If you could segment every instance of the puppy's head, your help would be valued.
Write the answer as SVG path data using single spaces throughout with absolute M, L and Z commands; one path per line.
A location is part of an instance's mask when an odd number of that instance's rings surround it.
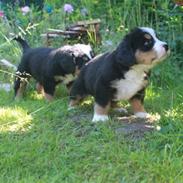
M 80 44 L 75 44 L 75 48 L 76 47 L 80 50 L 82 55 L 88 57 L 88 62 L 90 60 L 95 56 L 93 51 L 90 45 Z
M 125 37 L 116 50 L 116 58 L 118 62 L 125 66 L 129 67 L 135 64 L 141 64 L 146 65 L 153 66 L 160 62 L 161 61 L 166 58 L 170 51 L 169 50 L 167 43 L 160 40 L 157 37 L 154 30 L 150 28 L 146 27 L 138 27 L 140 28 L 136 28 L 127 35 Z
M 75 44 L 73 45 L 67 45 L 60 48 L 59 49 L 59 50 L 62 55 L 65 54 L 64 58 L 65 62 L 64 63 L 63 58 L 61 63 L 63 68 L 68 72 L 66 73 L 74 73 L 79 74 L 81 67 L 84 65 L 94 57 L 94 53 L 90 45 L 82 44 Z M 72 58 L 73 59 L 68 59 L 68 58 Z M 73 69 L 70 69 L 71 68 Z
M 93 58 L 94 58 L 95 55 L 90 45 L 80 44 L 75 44 L 74 46 L 75 48 L 73 54 L 73 55 L 75 59 L 76 67 L 78 71 L 82 68 L 81 67 L 91 60 Z

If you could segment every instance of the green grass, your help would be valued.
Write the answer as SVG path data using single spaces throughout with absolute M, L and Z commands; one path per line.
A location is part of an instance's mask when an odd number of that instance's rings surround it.
M 183 159 L 183 146 L 182 142 L 183 134 L 183 102 L 183 97 L 181 92 L 183 88 L 180 84 L 178 87 L 167 90 L 158 89 L 150 86 L 147 93 L 146 102 L 146 109 L 153 114 L 159 113 L 161 118 L 157 125 L 161 125 L 161 130 L 147 135 L 142 139 L 138 141 L 126 137 L 122 134 L 117 134 L 115 130 L 123 125 L 120 122 L 115 120 L 114 115 L 109 122 L 93 125 L 91 121 L 82 117 L 80 121 L 75 118 L 89 113 L 89 120 L 93 111 L 92 104 L 86 104 L 80 107 L 76 111 L 70 112 L 67 111 L 67 96 L 65 92 L 59 93 L 63 88 L 58 92 L 55 101 L 51 103 L 47 103 L 41 96 L 32 91 L 28 93 L 24 100 L 17 102 L 12 100 L 13 93 L 8 94 L 5 92 L 1 91 L 0 105 L 3 106 L 0 110 L 0 167 L 1 173 L 0 178 L 0 182 L 50 182 L 131 182 L 159 182 L 163 183 L 172 182 L 183 182 L 183 171 L 182 167 Z
M 181 45 L 183 27 L 182 26 L 182 7 L 175 8 L 172 2 L 168 0 L 163 2 L 159 1 L 155 4 L 148 1 L 137 0 L 132 3 L 132 1 L 100 1 L 96 0 L 92 2 L 88 0 L 82 1 L 80 5 L 77 0 L 72 0 L 75 10 L 73 14 L 67 17 L 68 24 L 78 20 L 84 19 L 101 18 L 102 22 L 101 27 L 102 41 L 103 45 L 93 45 L 97 53 L 100 53 L 115 48 L 124 34 L 133 27 L 138 26 L 151 26 L 157 30 L 161 38 L 168 41 L 172 51 L 171 55 L 164 63 L 153 69 L 150 83 L 145 100 L 145 107 L 150 114 L 154 115 L 158 114 L 162 117 L 155 123 L 161 127 L 161 130 L 145 134 L 144 138 L 137 140 L 115 131 L 124 125 L 115 118 L 120 114 L 110 114 L 111 119 L 107 122 L 94 124 L 91 122 L 93 111 L 93 104 L 91 98 L 86 101 L 75 110 L 71 111 L 67 111 L 68 99 L 67 93 L 64 87 L 59 87 L 57 91 L 55 100 L 51 103 L 46 102 L 42 95 L 38 95 L 34 90 L 34 81 L 29 85 L 27 94 L 22 101 L 13 101 L 13 88 L 10 92 L 0 91 L 0 183 L 59 183 L 63 182 L 74 183 L 86 182 L 97 183 L 183 183 L 183 95 L 182 56 L 183 50 Z M 9 16 L 12 15 L 12 20 L 19 20 L 21 23 L 19 28 L 15 25 L 11 27 L 0 20 L 0 59 L 5 58 L 13 63 L 18 64 L 21 55 L 21 51 L 17 44 L 13 41 L 9 42 L 9 33 L 11 32 L 23 34 L 33 47 L 44 45 L 44 40 L 40 38 L 40 33 L 44 33 L 49 28 L 62 28 L 65 26 L 63 20 L 65 16 L 60 8 L 63 8 L 63 3 L 57 0 L 53 1 L 45 1 L 52 3 L 55 10 L 53 14 L 49 15 L 45 13 L 41 16 L 33 11 L 31 19 L 36 27 L 30 29 L 26 32 L 30 17 L 23 16 L 19 13 L 9 11 Z M 0 82 L 8 82 L 13 83 L 13 77 L 10 70 L 6 73 L 0 67 Z M 82 17 L 79 13 L 80 7 L 86 7 L 89 12 L 89 17 Z M 65 44 L 62 41 L 54 40 L 52 45 L 56 46 Z M 128 108 L 129 108 L 129 103 L 122 103 Z M 25 31 L 26 35 L 20 30 L 20 27 Z M 111 41 L 113 44 L 106 44 Z

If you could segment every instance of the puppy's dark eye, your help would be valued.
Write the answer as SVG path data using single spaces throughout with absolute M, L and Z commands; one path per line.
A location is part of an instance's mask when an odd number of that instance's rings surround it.
M 147 41 L 143 44 L 146 46 L 148 46 L 149 42 Z
M 147 40 L 144 42 L 144 46 L 148 46 L 152 44 L 152 40 Z

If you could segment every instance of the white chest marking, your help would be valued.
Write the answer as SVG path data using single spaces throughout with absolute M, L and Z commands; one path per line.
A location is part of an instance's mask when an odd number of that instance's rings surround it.
M 60 81 L 65 84 L 71 83 L 70 82 L 75 80 L 77 76 L 76 76 L 72 74 L 68 74 L 64 76 L 54 76 L 55 81 L 59 82 Z
M 149 81 L 145 80 L 146 75 L 145 71 L 146 71 L 150 70 L 146 67 L 148 66 L 140 65 L 139 65 L 132 67 L 125 75 L 125 79 L 116 80 L 112 81 L 111 86 L 117 90 L 114 100 L 127 100 L 134 96 L 135 94 L 146 86 L 148 82 Z

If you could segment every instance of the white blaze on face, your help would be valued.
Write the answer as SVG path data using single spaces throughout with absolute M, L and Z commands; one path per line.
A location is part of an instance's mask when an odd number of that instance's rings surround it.
M 80 44 L 76 44 L 77 47 L 88 56 L 89 59 L 92 59 L 91 52 L 92 50 L 90 45 Z
M 139 28 L 145 32 L 149 33 L 153 38 L 155 42 L 154 45 L 153 49 L 156 51 L 157 55 L 157 59 L 154 61 L 158 61 L 160 60 L 167 55 L 167 51 L 165 50 L 164 45 L 167 45 L 167 43 L 160 40 L 156 37 L 155 32 L 152 28 L 145 27 L 141 27 Z

